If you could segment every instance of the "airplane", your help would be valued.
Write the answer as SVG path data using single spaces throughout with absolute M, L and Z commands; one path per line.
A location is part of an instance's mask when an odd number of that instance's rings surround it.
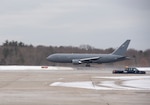
M 130 59 L 129 57 L 125 56 L 125 54 L 127 50 L 128 46 L 130 42 L 130 40 L 126 40 L 120 47 L 112 52 L 113 53 L 107 54 L 91 54 L 75 53 L 56 53 L 48 56 L 47 59 L 48 61 L 58 63 L 72 63 L 76 65 L 85 63 L 87 67 L 90 67 L 90 63 L 95 63 L 100 64 L 105 63 L 109 63 L 125 60 Z

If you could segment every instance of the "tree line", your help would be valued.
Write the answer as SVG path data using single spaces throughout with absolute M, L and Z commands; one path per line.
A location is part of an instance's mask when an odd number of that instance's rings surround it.
M 3 65 L 54 65 L 54 63 L 48 62 L 46 59 L 47 56 L 54 53 L 104 53 L 110 53 L 114 51 L 114 49 L 113 48 L 103 49 L 98 49 L 93 47 L 89 45 L 82 45 L 78 47 L 68 46 L 41 46 L 43 45 L 36 46 L 24 44 L 23 42 L 11 41 L 6 40 L 0 47 L 0 64 Z M 128 56 L 132 58 L 131 60 L 127 60 L 119 62 L 113 63 L 113 65 L 121 65 L 138 66 L 150 66 L 150 49 L 148 49 L 144 51 L 140 50 L 140 51 L 133 49 L 129 49 L 126 54 Z M 73 65 L 71 64 L 62 64 L 65 65 Z M 60 63 L 59 65 L 61 65 Z

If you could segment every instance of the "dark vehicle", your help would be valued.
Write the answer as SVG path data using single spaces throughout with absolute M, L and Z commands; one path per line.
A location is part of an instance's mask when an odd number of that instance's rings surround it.
M 138 69 L 134 68 L 127 68 L 124 70 L 113 70 L 113 74 L 146 74 L 146 72 L 144 71 L 139 71 Z

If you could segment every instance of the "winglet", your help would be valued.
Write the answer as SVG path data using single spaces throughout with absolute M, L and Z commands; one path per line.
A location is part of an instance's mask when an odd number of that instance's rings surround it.
M 112 54 L 117 55 L 125 55 L 126 52 L 129 44 L 130 42 L 130 40 L 126 40 L 119 48 L 115 50 Z

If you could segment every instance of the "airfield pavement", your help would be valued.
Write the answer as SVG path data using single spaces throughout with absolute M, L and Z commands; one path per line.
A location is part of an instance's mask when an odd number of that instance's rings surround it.
M 88 68 L 84 67 L 86 68 L 82 68 L 63 70 L 47 70 L 47 68 L 40 70 L 10 70 L 12 69 L 6 70 L 0 70 L 0 105 L 150 105 L 150 72 L 141 75 L 137 74 L 113 74 L 111 69 Z

